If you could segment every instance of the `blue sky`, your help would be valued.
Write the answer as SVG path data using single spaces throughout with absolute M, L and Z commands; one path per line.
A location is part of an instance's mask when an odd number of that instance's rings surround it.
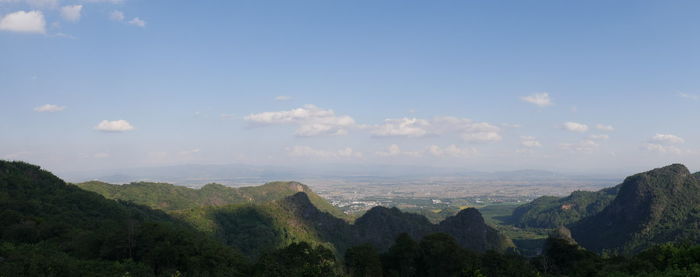
M 69 171 L 193 163 L 212 164 L 395 164 L 453 166 L 472 170 L 545 169 L 582 172 L 643 170 L 677 161 L 700 170 L 700 78 L 700 1 L 266 1 L 0 0 L 0 158 L 26 160 L 57 171 Z

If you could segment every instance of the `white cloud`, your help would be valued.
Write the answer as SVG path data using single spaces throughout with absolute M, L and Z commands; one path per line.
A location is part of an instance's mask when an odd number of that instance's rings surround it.
M 544 92 L 545 93 L 538 93 L 531 95 L 523 97 L 521 97 L 521 100 L 538 106 L 540 107 L 544 107 L 553 105 L 553 103 L 548 93 Z
M 196 148 L 197 149 L 184 150 L 179 152 L 178 154 L 183 156 L 195 154 L 200 152 L 200 149 Z
M 682 150 L 679 148 L 673 145 L 665 145 L 654 143 L 646 143 L 643 148 L 649 151 L 655 152 L 663 154 L 681 154 Z
M 685 142 L 686 141 L 682 138 L 678 136 L 670 134 L 657 134 L 651 138 L 651 141 L 655 143 L 668 144 L 680 144 Z
M 128 22 L 131 26 L 132 25 L 140 27 L 144 27 L 146 26 L 146 22 L 145 21 L 140 19 L 141 18 L 135 17 L 137 18 L 134 18 Z
M 582 133 L 588 131 L 589 127 L 587 125 L 579 123 L 573 122 L 566 122 L 561 126 L 565 129 L 569 131 Z
M 123 21 L 125 18 L 124 13 L 120 11 L 116 10 L 113 10 L 115 11 L 110 12 L 109 18 L 114 21 Z
M 83 6 L 81 5 L 72 5 L 70 6 L 65 6 L 61 8 L 60 12 L 62 17 L 66 20 L 70 21 L 75 22 L 79 21 L 81 17 L 81 13 Z
M 277 96 L 273 99 L 276 101 L 288 101 L 292 99 L 292 97 L 288 96 Z
M 471 148 L 461 148 L 453 144 L 446 147 L 442 148 L 436 145 L 432 145 L 427 148 L 427 152 L 434 156 L 439 157 L 467 157 L 472 156 L 478 153 L 477 149 Z
M 301 157 L 328 158 L 360 158 L 364 155 L 360 152 L 355 152 L 352 148 L 348 147 L 333 151 L 315 149 L 311 147 L 307 146 L 294 146 L 286 149 L 289 156 L 296 157 Z
M 462 139 L 468 142 L 496 142 L 502 140 L 502 139 L 501 135 L 496 132 L 479 132 L 475 133 L 465 133 L 461 135 Z
M 372 133 L 376 136 L 380 136 L 382 137 L 389 136 L 421 137 L 427 134 L 431 124 L 428 120 L 413 118 L 401 118 L 399 119 L 385 119 L 384 124 L 374 127 L 374 131 Z
M 593 140 L 605 140 L 609 139 L 609 136 L 605 134 L 594 134 L 589 136 L 589 138 Z
M 43 13 L 40 11 L 31 11 L 27 12 L 23 11 L 16 11 L 18 12 L 11 13 L 4 16 L 0 19 L 0 30 L 16 32 L 31 33 L 40 33 L 42 34 L 46 32 L 45 29 L 46 22 Z
M 476 122 L 470 119 L 453 117 L 436 117 L 432 119 L 406 118 L 386 119 L 384 124 L 371 126 L 372 134 L 379 137 L 397 136 L 404 137 L 413 137 L 436 136 L 448 134 L 456 134 L 466 141 L 471 142 L 492 142 L 501 140 L 500 128 L 489 123 L 483 122 Z
M 103 120 L 96 126 L 95 127 L 96 130 L 107 132 L 123 132 L 133 130 L 134 128 L 130 123 L 124 120 L 115 120 L 113 121 Z
M 528 148 L 531 148 L 542 147 L 542 145 L 535 137 L 529 136 L 522 136 L 521 139 L 521 146 Z
M 322 109 L 313 105 L 305 105 L 304 107 L 286 111 L 270 112 L 266 112 L 255 114 L 250 114 L 243 119 L 255 125 L 265 125 L 282 124 L 297 125 L 296 136 L 302 136 L 339 135 L 344 135 L 348 133 L 348 129 L 356 126 L 354 119 L 349 116 L 337 116 L 333 110 L 326 109 Z
M 416 157 L 423 155 L 419 152 L 410 152 L 402 151 L 400 147 L 395 144 L 391 144 L 393 145 L 388 146 L 385 152 L 377 152 L 376 154 L 379 156 L 400 156 L 402 155 Z
M 49 104 L 47 104 L 37 107 L 34 108 L 34 111 L 39 112 L 58 112 L 62 111 L 66 108 L 65 106 L 61 106 Z
M 596 127 L 596 129 L 603 131 L 613 131 L 615 130 L 613 126 L 611 125 L 597 124 Z
M 596 142 L 592 140 L 588 139 L 589 140 L 583 140 L 579 142 L 575 143 L 564 143 L 560 144 L 560 148 L 573 152 L 576 152 L 589 153 L 594 151 L 597 150 L 600 145 Z
M 683 98 L 694 100 L 700 100 L 700 96 L 695 94 L 679 93 L 678 95 Z

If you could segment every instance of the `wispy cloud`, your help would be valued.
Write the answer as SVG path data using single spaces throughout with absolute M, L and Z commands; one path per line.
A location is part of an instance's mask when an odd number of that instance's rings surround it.
M 323 150 L 317 149 L 307 146 L 294 146 L 286 149 L 289 156 L 294 157 L 303 157 L 322 158 L 326 159 L 331 158 L 363 158 L 363 153 L 355 151 L 352 148 L 348 147 L 336 150 Z
M 603 131 L 614 131 L 615 129 L 612 125 L 598 124 L 596 125 L 596 129 Z
M 385 151 L 382 151 L 376 152 L 376 155 L 385 157 L 404 156 L 418 157 L 422 155 L 423 154 L 417 151 L 404 151 L 396 144 L 392 144 L 387 147 Z
M 592 140 L 588 139 L 587 140 L 583 140 L 575 143 L 561 143 L 560 146 L 561 149 L 567 150 L 571 152 L 584 153 L 590 153 L 598 149 L 600 145 L 596 142 Z
M 589 127 L 585 124 L 574 122 L 565 122 L 562 126 L 562 128 L 568 131 L 582 133 L 588 131 Z
M 333 110 L 320 108 L 313 105 L 305 105 L 304 107 L 286 111 L 266 112 L 249 115 L 243 118 L 254 126 L 269 125 L 279 125 L 284 124 L 297 126 L 296 135 L 304 137 L 326 135 L 346 135 L 349 129 L 356 125 L 353 118 L 347 115 L 337 116 Z
M 110 12 L 109 16 L 110 20 L 117 21 L 123 21 L 125 18 L 125 16 L 123 12 L 121 11 L 115 10 L 111 12 Z
M 288 96 L 277 96 L 273 99 L 276 101 L 288 101 L 292 99 L 292 97 Z
M 102 120 L 96 127 L 95 125 L 95 130 L 106 132 L 121 132 L 130 131 L 134 129 L 134 128 L 130 123 L 125 120 L 113 120 L 115 121 Z
M 551 99 L 548 93 L 544 92 L 542 93 L 537 93 L 532 95 L 526 96 L 521 98 L 522 101 L 536 105 L 540 107 L 545 107 L 550 106 L 554 104 Z
M 462 148 L 453 144 L 446 147 L 440 147 L 436 145 L 432 145 L 427 148 L 427 152 L 436 157 L 468 157 L 476 155 L 479 152 L 475 148 L 467 147 Z
M 446 116 L 444 117 L 436 117 L 431 119 L 409 118 L 399 118 L 385 119 L 384 123 L 379 125 L 369 126 L 373 135 L 379 137 L 413 137 L 436 136 L 451 134 L 456 134 L 462 139 L 468 142 L 493 142 L 500 141 L 503 137 L 500 135 L 501 129 L 495 125 L 485 122 L 477 122 L 467 118 L 461 118 Z
M 65 106 L 61 106 L 49 104 L 44 104 L 46 105 L 39 106 L 34 108 L 34 111 L 39 112 L 58 112 L 62 111 L 66 108 Z
M 522 147 L 531 148 L 537 148 L 542 147 L 542 145 L 535 137 L 529 136 L 522 136 L 521 139 L 521 143 L 520 143 Z
M 700 100 L 700 95 L 684 93 L 679 93 L 678 96 L 687 99 L 696 100 Z
M 81 5 L 73 5 L 69 6 L 65 6 L 61 8 L 60 13 L 63 18 L 68 21 L 75 22 L 79 21 L 81 17 L 81 14 L 83 6 Z
M 656 134 L 650 138 L 649 143 L 644 144 L 643 148 L 649 151 L 655 152 L 663 154 L 680 154 L 684 151 L 677 146 L 677 145 L 685 143 L 685 139 L 676 135 L 670 134 Z
M 685 142 L 686 141 L 682 138 L 676 135 L 670 134 L 655 134 L 651 139 L 652 142 L 668 144 L 680 144 Z
M 140 27 L 145 27 L 147 22 L 137 17 L 136 17 L 134 18 L 128 22 L 131 26 L 132 25 Z

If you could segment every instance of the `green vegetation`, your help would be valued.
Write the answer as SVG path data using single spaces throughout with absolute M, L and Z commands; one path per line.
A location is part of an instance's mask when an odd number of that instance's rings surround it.
M 593 251 L 606 251 L 616 253 L 635 253 L 660 243 L 679 241 L 700 242 L 700 185 L 700 181 L 691 174 L 685 166 L 678 164 L 669 166 L 638 174 L 626 178 L 619 190 L 617 197 L 601 212 L 571 225 L 571 229 L 574 237 L 581 245 Z
M 512 216 L 507 222 L 521 228 L 555 228 L 562 225 L 567 225 L 589 216 L 597 213 L 603 210 L 616 196 L 619 187 L 612 187 L 595 192 L 583 191 L 575 191 L 568 196 L 563 198 L 559 198 L 550 196 L 545 196 L 538 198 L 531 202 L 517 208 L 513 211 Z
M 222 245 L 170 217 L 164 213 L 142 206 L 105 199 L 99 195 L 65 183 L 53 175 L 35 166 L 20 162 L 0 161 L 0 255 L 0 276 L 44 276 L 121 275 L 128 274 L 142 276 L 168 276 L 179 272 L 186 275 L 199 276 L 243 275 L 247 268 L 246 260 L 233 249 Z
M 75 184 L 86 190 L 98 193 L 109 199 L 115 199 L 128 201 L 166 211 L 174 211 L 198 208 L 224 206 L 234 204 L 251 204 L 268 202 L 285 198 L 299 192 L 305 192 L 313 204 L 321 210 L 340 218 L 346 218 L 345 214 L 312 191 L 309 187 L 297 182 L 272 182 L 260 186 L 235 188 L 216 184 L 208 184 L 199 189 L 195 189 L 164 183 L 139 182 L 122 185 L 115 185 L 97 181 L 92 181 Z
M 219 185 L 208 185 L 198 190 L 159 183 L 134 183 L 120 186 L 97 182 L 79 183 L 82 188 L 95 191 L 109 198 L 132 201 L 142 204 L 163 209 L 175 217 L 237 249 L 248 257 L 256 258 L 268 251 L 281 248 L 296 242 L 308 242 L 314 245 L 322 245 L 331 249 L 339 258 L 350 247 L 358 244 L 369 243 L 381 250 L 386 250 L 391 244 L 395 236 L 402 232 L 407 232 L 417 239 L 434 232 L 445 232 L 447 227 L 453 228 L 447 232 L 456 236 L 462 245 L 476 251 L 496 250 L 503 251 L 514 246 L 510 241 L 485 224 L 479 213 L 474 220 L 470 219 L 450 226 L 433 224 L 424 217 L 416 214 L 402 212 L 395 208 L 390 209 L 379 207 L 371 210 L 351 224 L 336 216 L 337 210 L 302 184 L 294 182 L 276 182 L 257 187 L 229 188 Z

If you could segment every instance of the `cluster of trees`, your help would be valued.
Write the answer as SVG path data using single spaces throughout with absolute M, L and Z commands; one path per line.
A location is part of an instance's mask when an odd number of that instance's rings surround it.
M 566 197 L 562 198 L 551 196 L 543 196 L 536 199 L 531 202 L 516 208 L 508 222 L 521 228 L 555 228 L 562 225 L 567 225 L 602 211 L 605 207 L 613 201 L 618 192 L 620 185 L 594 192 L 586 191 L 575 191 Z
M 345 274 L 358 277 L 383 276 L 512 276 L 612 276 L 620 277 L 633 276 L 700 276 L 700 246 L 688 244 L 665 244 L 656 246 L 632 256 L 602 256 L 586 250 L 566 240 L 551 238 L 547 240 L 543 254 L 534 258 L 527 258 L 514 254 L 503 254 L 491 251 L 483 253 L 475 253 L 459 247 L 449 235 L 438 233 L 424 237 L 420 242 L 416 242 L 405 234 L 400 235 L 388 252 L 380 254 L 370 245 L 361 245 L 348 249 L 345 255 Z

